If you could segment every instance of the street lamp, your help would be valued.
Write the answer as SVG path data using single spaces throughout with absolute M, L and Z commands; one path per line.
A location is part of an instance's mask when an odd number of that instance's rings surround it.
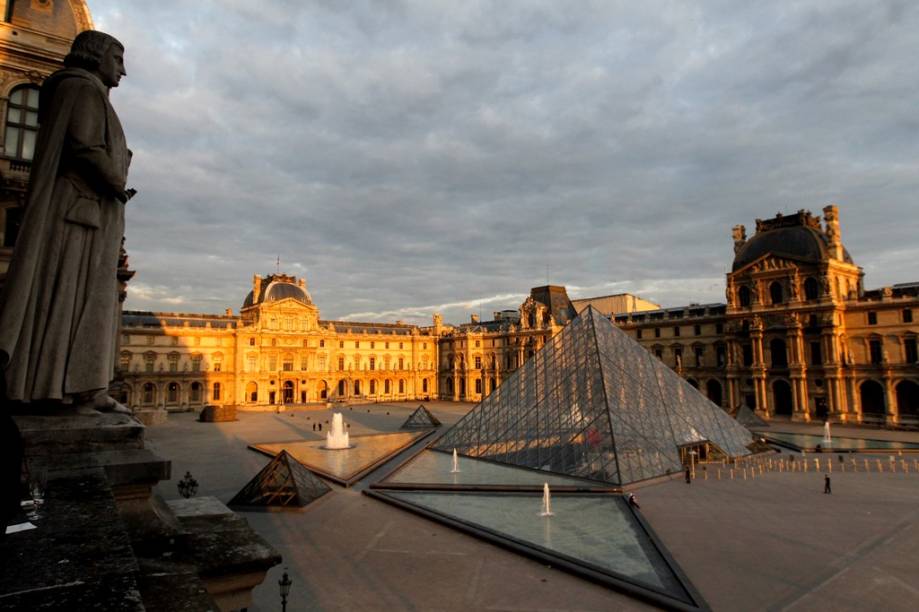
M 282 577 L 278 582 L 282 605 L 282 612 L 286 612 L 286 608 L 287 600 L 292 582 L 287 572 L 287 568 L 286 567 Z
M 177 485 L 179 491 L 182 496 L 187 499 L 196 495 L 198 488 L 198 482 L 193 477 L 189 471 L 187 471 L 183 479 Z

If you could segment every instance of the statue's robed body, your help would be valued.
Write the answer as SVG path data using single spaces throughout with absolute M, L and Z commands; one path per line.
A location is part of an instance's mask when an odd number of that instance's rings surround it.
M 108 97 L 109 90 L 96 74 L 81 68 L 67 68 L 50 75 L 41 88 L 39 109 L 41 123 L 22 225 L 0 303 L 0 363 L 5 369 L 7 399 L 23 401 L 53 400 L 106 389 L 113 377 L 118 324 L 120 314 L 116 273 L 124 227 L 124 194 L 130 157 L 122 127 Z

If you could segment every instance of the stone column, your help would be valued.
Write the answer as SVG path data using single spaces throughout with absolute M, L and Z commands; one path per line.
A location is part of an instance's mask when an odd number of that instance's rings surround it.
M 884 389 L 885 387 L 886 419 L 888 424 L 895 425 L 899 423 L 899 413 L 896 399 L 896 395 L 894 383 L 890 370 L 886 369 L 883 375 Z
M 772 412 L 769 408 L 767 383 L 766 378 L 767 374 L 764 360 L 763 341 L 763 332 L 761 324 L 757 322 L 751 331 L 750 336 L 752 345 L 753 363 L 752 367 L 756 402 L 755 411 L 762 416 L 768 417 Z

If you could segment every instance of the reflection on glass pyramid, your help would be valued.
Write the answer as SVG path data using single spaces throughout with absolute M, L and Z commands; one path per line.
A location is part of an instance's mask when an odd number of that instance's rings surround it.
M 757 415 L 755 413 L 750 407 L 744 405 L 739 408 L 735 418 L 740 424 L 749 429 L 765 427 L 769 427 L 769 424 Z
M 426 516 L 575 573 L 586 575 L 611 587 L 631 593 L 667 609 L 705 609 L 706 605 L 677 567 L 670 562 L 649 532 L 620 495 L 575 493 L 554 496 L 552 500 L 553 516 L 539 516 L 542 500 L 540 494 L 430 491 L 403 491 L 372 489 L 365 494 Z
M 462 419 L 436 443 L 435 448 L 449 452 L 455 447 L 461 454 L 578 477 L 598 480 L 621 486 L 682 470 L 678 447 L 707 441 L 729 456 L 747 455 L 753 439 L 748 431 L 594 309 L 587 308 L 489 396 Z
M 275 457 L 235 495 L 228 505 L 238 509 L 297 509 L 302 508 L 331 490 L 325 483 L 294 459 L 287 452 L 283 451 Z
M 439 427 L 442 423 L 423 405 L 419 405 L 417 409 L 408 417 L 401 427 L 401 429 L 426 429 Z
M 286 451 L 296 460 L 311 470 L 335 482 L 348 486 L 400 451 L 434 431 L 434 430 L 351 436 L 352 448 L 337 450 L 325 450 L 325 440 L 299 440 L 284 442 L 252 444 L 249 448 L 270 456 Z

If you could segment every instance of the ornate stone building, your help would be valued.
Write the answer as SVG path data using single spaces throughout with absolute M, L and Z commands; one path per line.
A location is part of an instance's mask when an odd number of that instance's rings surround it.
M 757 221 L 755 234 L 748 239 L 743 225 L 733 229 L 735 259 L 726 279 L 726 304 L 694 305 L 616 316 L 614 322 L 703 391 L 710 399 L 731 411 L 747 404 L 765 418 L 783 416 L 802 421 L 829 418 L 842 422 L 876 422 L 902 424 L 919 422 L 919 364 L 915 316 L 919 308 L 919 282 L 865 291 L 862 272 L 842 244 L 837 206 L 826 206 L 823 220 L 805 211 Z
M 0 0 L 0 114 L 3 118 L 0 128 L 0 238 L 0 282 L 5 276 L 18 230 L 38 128 L 38 96 L 40 83 L 50 74 L 63 66 L 62 62 L 77 34 L 94 26 L 86 2 L 81 0 Z
M 437 395 L 436 357 L 437 343 L 432 331 L 401 323 L 385 324 L 321 320 L 303 279 L 276 273 L 265 277 L 256 276 L 239 314 L 211 315 L 128 311 L 124 313 L 119 370 L 125 381 L 121 399 L 135 410 L 161 406 L 169 410 L 185 410 L 209 404 L 235 404 L 243 408 L 284 404 L 356 400 L 371 401 L 422 399 Z

